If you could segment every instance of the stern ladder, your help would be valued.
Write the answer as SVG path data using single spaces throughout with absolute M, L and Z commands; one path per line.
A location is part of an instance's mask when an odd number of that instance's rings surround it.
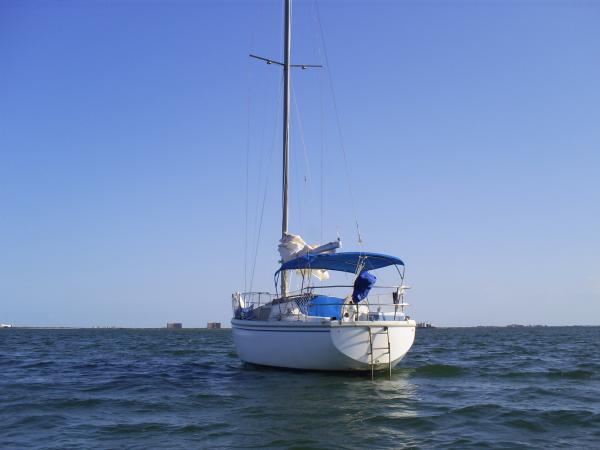
M 373 354 L 375 350 L 386 350 L 379 357 L 388 355 L 388 376 L 391 381 L 392 373 L 391 346 L 388 326 L 381 326 L 381 331 L 373 332 L 371 326 L 368 327 L 369 339 L 369 358 L 371 370 L 371 379 L 374 380 L 374 367 L 375 363 Z M 387 339 L 387 347 L 374 347 L 375 337 L 381 334 L 385 334 Z

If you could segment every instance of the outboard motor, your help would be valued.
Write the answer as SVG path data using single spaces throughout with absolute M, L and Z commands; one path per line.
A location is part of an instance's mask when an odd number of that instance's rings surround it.
M 375 284 L 377 280 L 376 276 L 366 271 L 359 273 L 354 283 L 354 286 L 352 295 L 352 299 L 355 304 L 358 304 L 359 302 L 367 297 L 371 289 Z

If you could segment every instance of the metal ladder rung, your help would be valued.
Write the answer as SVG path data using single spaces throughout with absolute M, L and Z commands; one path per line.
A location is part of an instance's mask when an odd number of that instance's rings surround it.
M 372 332 L 371 327 L 368 327 L 369 339 L 369 351 L 371 370 L 371 375 L 372 381 L 374 378 L 374 371 L 373 350 L 388 350 L 381 355 L 388 355 L 388 362 L 389 378 L 391 381 L 392 369 L 391 350 L 391 346 L 389 332 L 389 327 L 385 326 L 386 327 L 382 327 L 382 330 L 378 332 Z M 373 347 L 373 337 L 379 334 L 387 334 L 387 347 Z

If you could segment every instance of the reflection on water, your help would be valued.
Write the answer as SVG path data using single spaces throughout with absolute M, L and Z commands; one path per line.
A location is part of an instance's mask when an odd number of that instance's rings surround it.
M 298 439 L 302 445 L 317 445 L 325 441 L 347 446 L 354 439 L 359 439 L 356 443 L 379 439 L 384 432 L 388 439 L 413 440 L 413 430 L 402 426 L 401 419 L 416 417 L 417 387 L 411 380 L 408 372 L 398 371 L 390 382 L 383 374 L 372 383 L 369 373 L 351 374 L 308 372 L 273 369 L 241 364 L 227 379 L 226 385 L 232 395 L 239 399 L 239 404 L 229 410 L 228 417 L 236 426 L 236 432 L 246 437 L 246 445 L 259 445 L 266 442 L 274 446 L 292 444 Z M 343 436 L 351 439 L 345 445 Z M 390 436 L 390 425 L 394 428 Z

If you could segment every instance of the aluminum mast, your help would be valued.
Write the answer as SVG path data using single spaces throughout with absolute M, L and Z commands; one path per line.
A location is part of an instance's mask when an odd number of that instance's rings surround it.
M 291 0 L 285 0 L 284 50 L 284 60 L 283 64 L 284 86 L 283 136 L 283 159 L 282 192 L 282 239 L 288 232 L 288 186 L 289 164 L 289 136 L 290 126 L 289 122 L 290 102 L 290 64 L 291 42 Z M 283 270 L 281 278 L 281 291 L 282 297 L 286 297 L 288 290 L 288 272 Z
M 284 77 L 284 100 L 283 123 L 283 147 L 282 202 L 282 239 L 288 232 L 288 197 L 289 185 L 288 181 L 289 171 L 289 142 L 290 120 L 290 82 L 291 68 L 299 68 L 303 69 L 312 68 L 318 68 L 322 67 L 321 65 L 309 64 L 290 64 L 291 50 L 291 0 L 284 0 L 285 4 L 284 45 L 284 59 L 283 63 L 278 61 L 251 54 L 248 56 L 264 61 L 269 65 L 275 64 L 283 67 Z M 282 271 L 281 280 L 281 289 L 282 297 L 286 297 L 288 292 L 288 276 L 287 271 Z

